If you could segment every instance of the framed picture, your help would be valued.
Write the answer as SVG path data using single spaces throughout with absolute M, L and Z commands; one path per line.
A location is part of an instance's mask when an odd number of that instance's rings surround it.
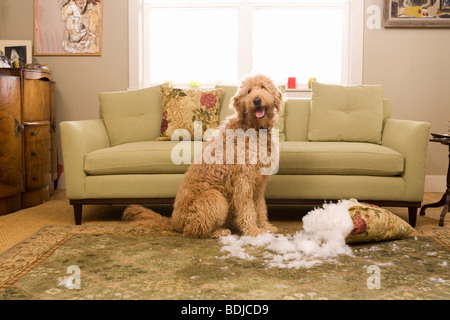
M 0 40 L 0 49 L 8 59 L 11 63 L 17 59 L 20 63 L 21 67 L 25 67 L 26 64 L 32 64 L 32 42 L 29 40 Z
M 85 55 L 100 56 L 102 52 L 102 22 L 103 0 L 34 0 L 34 55 Z
M 384 26 L 387 28 L 397 27 L 420 28 L 450 28 L 450 0 L 385 0 L 384 17 Z

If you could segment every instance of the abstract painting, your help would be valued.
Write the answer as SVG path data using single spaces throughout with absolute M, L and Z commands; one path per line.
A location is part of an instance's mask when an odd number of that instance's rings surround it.
M 34 55 L 92 55 L 97 56 L 101 55 L 102 33 L 102 0 L 35 0 L 34 43 Z
M 446 28 L 450 27 L 450 0 L 385 0 L 385 8 L 384 27 L 395 27 L 426 28 L 430 27 L 441 28 Z

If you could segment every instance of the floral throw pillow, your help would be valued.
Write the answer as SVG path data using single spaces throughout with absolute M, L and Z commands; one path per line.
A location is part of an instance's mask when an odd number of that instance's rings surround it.
M 193 89 L 183 89 L 164 86 L 161 86 L 163 115 L 161 125 L 161 136 L 156 140 L 171 140 L 172 134 L 176 129 L 184 129 L 188 131 L 192 140 L 207 140 L 204 134 L 206 130 L 217 128 L 219 124 L 220 101 L 223 93 L 222 89 L 205 90 Z
M 354 199 L 349 200 L 355 204 L 349 207 L 349 213 L 353 221 L 354 227 L 351 233 L 347 236 L 346 241 L 347 243 L 368 242 L 372 242 L 385 240 L 398 239 L 405 237 L 412 233 L 414 230 L 408 223 L 396 215 L 383 208 L 368 204 L 360 203 Z

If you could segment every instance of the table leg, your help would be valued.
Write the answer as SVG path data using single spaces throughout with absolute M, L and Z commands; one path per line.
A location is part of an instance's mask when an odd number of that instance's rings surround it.
M 445 192 L 442 197 L 439 201 L 435 203 L 429 204 L 422 206 L 419 214 L 422 216 L 424 216 L 426 214 L 425 210 L 430 207 L 440 207 L 444 205 L 445 205 L 446 201 L 447 195 Z
M 440 217 L 439 226 L 444 226 L 444 219 L 447 212 L 449 212 L 450 204 L 450 193 L 448 193 L 447 192 L 446 197 L 445 205 L 441 213 Z

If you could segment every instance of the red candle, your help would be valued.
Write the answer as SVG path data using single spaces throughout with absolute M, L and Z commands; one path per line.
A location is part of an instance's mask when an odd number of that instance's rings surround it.
M 288 89 L 295 89 L 296 87 L 296 78 L 294 77 L 288 77 Z

